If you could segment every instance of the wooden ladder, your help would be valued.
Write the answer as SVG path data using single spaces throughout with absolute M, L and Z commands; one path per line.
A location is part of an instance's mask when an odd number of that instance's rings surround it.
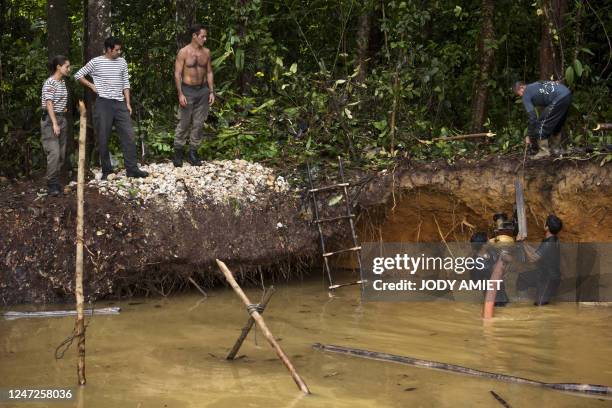
M 331 185 L 315 188 L 311 171 L 310 164 L 307 163 L 308 176 L 310 187 L 308 191 L 312 198 L 312 206 L 314 218 L 313 223 L 317 226 L 319 234 L 325 273 L 329 281 L 329 290 L 333 291 L 338 288 L 363 283 L 363 271 L 361 259 L 361 248 L 355 230 L 354 214 L 352 214 L 348 191 L 349 183 L 345 181 L 342 157 L 338 157 L 340 182 Z M 328 259 L 332 256 L 348 252 L 353 253 L 356 257 L 359 273 L 360 280 L 354 282 L 342 284 L 334 284 Z M 352 247 L 329 252 L 327 249 L 322 227 L 323 223 L 335 222 L 339 220 L 348 220 L 350 227 L 353 243 Z M 346 214 L 338 216 L 326 218 L 320 218 L 319 211 L 319 207 L 317 203 L 317 193 L 332 191 L 334 190 L 341 190 L 346 207 Z

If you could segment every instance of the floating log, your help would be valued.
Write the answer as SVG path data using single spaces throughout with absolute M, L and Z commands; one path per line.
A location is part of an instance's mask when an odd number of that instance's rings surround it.
M 396 355 L 334 345 L 327 345 L 316 343 L 312 347 L 322 351 L 349 355 L 374 360 L 389 362 L 453 372 L 477 377 L 486 378 L 509 382 L 519 384 L 523 384 L 548 388 L 560 391 L 602 395 L 612 395 L 612 387 L 603 385 L 584 384 L 572 383 L 549 383 L 508 375 L 489 372 L 451 364 Z
M 78 357 L 77 366 L 78 382 L 81 386 L 86 384 L 85 369 L 85 335 L 84 312 L 83 271 L 84 224 L 84 197 L 85 175 L 86 145 L 86 128 L 87 124 L 86 109 L 84 102 L 79 100 L 80 120 L 79 145 L 78 160 L 77 187 L 77 215 L 76 238 L 76 258 L 75 281 L 76 313 L 75 327 L 76 337 L 78 340 Z
M 57 310 L 55 311 L 44 311 L 22 312 L 10 311 L 3 314 L 4 318 L 7 320 L 13 320 L 23 318 L 39 318 L 56 317 L 77 316 L 77 310 Z M 109 308 L 89 309 L 84 309 L 84 315 L 116 315 L 120 313 L 121 309 L 120 307 L 107 307 Z
M 228 360 L 233 360 L 238 352 L 241 346 L 248 335 L 252 327 L 255 323 L 255 321 L 251 315 L 248 320 L 246 325 L 244 326 L 240 335 L 229 353 L 226 358 Z M 271 298 L 275 291 L 273 285 L 269 290 L 265 292 L 263 299 L 261 303 L 261 314 L 263 314 L 264 310 Z
M 262 317 L 256 309 L 243 291 L 235 280 L 232 273 L 222 261 L 216 259 L 217 264 L 232 288 L 241 299 L 246 306 L 251 316 L 262 331 L 263 334 L 277 354 L 279 358 L 287 368 L 296 384 L 301 391 L 306 394 L 310 394 L 308 387 L 299 375 L 294 367 L 266 325 Z

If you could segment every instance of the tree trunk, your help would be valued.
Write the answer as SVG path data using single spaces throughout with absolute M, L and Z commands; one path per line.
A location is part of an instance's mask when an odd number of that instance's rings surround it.
M 494 50 L 492 42 L 495 40 L 494 23 L 494 0 L 482 0 L 481 10 L 482 18 L 482 24 L 479 39 L 480 69 L 474 89 L 474 93 L 472 101 L 472 119 L 471 128 L 472 132 L 482 132 L 487 112 L 487 103 L 489 91 L 488 82 L 494 67 Z
M 85 31 L 86 35 L 85 50 L 85 56 L 84 60 L 87 62 L 93 58 L 101 55 L 104 51 L 104 40 L 111 35 L 111 0 L 87 0 L 87 4 L 85 24 L 86 24 Z
M 370 7 L 366 6 L 363 11 L 358 20 L 357 40 L 357 59 L 356 64 L 359 69 L 359 72 L 356 79 L 360 82 L 364 81 L 368 72 L 368 61 L 370 57 L 369 47 L 370 43 L 371 25 L 372 19 Z
M 68 56 L 70 49 L 71 27 L 68 15 L 68 4 L 67 0 L 48 0 L 47 5 L 47 35 L 48 57 L 50 61 L 56 54 Z
M 6 114 L 4 92 L 0 92 L 0 132 L 1 138 L 6 136 L 4 129 Z M 4 33 L 7 32 L 5 25 L 6 23 L 6 0 L 0 0 L 0 33 Z M 0 52 L 0 83 L 4 82 L 3 62 L 2 55 Z M 0 35 L 0 50 L 4 50 L 3 35 Z
M 48 56 L 49 62 L 55 55 L 60 55 L 69 56 L 71 43 L 71 24 L 68 15 L 68 0 L 49 0 L 47 3 L 47 38 Z M 68 93 L 68 102 L 67 106 L 68 112 L 66 116 L 67 122 L 67 132 L 66 159 L 62 170 L 68 172 L 72 170 L 72 158 L 76 150 L 76 142 L 74 138 L 73 123 L 74 105 L 74 92 L 71 80 L 66 82 Z
M 236 0 L 237 22 L 237 32 L 239 39 L 238 45 L 235 50 L 236 64 L 238 75 L 236 79 L 236 83 L 239 94 L 243 95 L 248 87 L 249 80 L 248 75 L 245 69 L 246 49 L 245 38 L 247 31 L 247 27 L 249 16 L 247 7 L 250 0 Z
M 176 29 L 176 41 L 177 49 L 181 48 L 191 41 L 188 34 L 189 28 L 196 23 L 196 12 L 198 3 L 192 0 L 176 0 L 176 11 L 175 15 Z
M 563 49 L 560 36 L 563 25 L 563 18 L 567 8 L 567 0 L 544 0 L 542 5 L 543 17 L 542 22 L 540 46 L 539 51 L 540 79 L 551 79 L 558 80 L 563 78 Z M 554 39 L 556 34 L 559 39 Z
M 86 5 L 84 22 L 85 42 L 85 54 L 83 60 L 85 63 L 104 52 L 104 40 L 111 35 L 111 0 L 84 0 Z M 87 116 L 87 158 L 86 163 L 91 163 L 92 158 L 97 144 L 97 138 L 94 137 L 92 116 L 94 108 L 95 95 L 90 89 L 85 88 L 85 97 Z

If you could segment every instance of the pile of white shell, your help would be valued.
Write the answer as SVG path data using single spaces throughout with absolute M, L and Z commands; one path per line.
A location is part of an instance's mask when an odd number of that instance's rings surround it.
M 253 203 L 265 196 L 275 192 L 280 193 L 289 191 L 290 187 L 282 176 L 276 176 L 272 169 L 265 167 L 258 163 L 254 163 L 243 160 L 220 160 L 222 161 L 203 162 L 202 166 L 192 166 L 186 163 L 181 168 L 175 168 L 172 163 L 160 163 L 141 166 L 143 170 L 149 172 L 149 176 L 145 178 L 126 178 L 124 169 L 118 173 L 109 175 L 107 180 L 100 180 L 101 174 L 100 170 L 95 171 L 96 178 L 88 182 L 90 186 L 97 187 L 101 194 L 141 200 L 145 203 L 151 201 L 161 201 L 165 204 L 175 209 L 180 209 L 189 201 L 206 204 L 226 204 L 234 201 L 249 203 Z

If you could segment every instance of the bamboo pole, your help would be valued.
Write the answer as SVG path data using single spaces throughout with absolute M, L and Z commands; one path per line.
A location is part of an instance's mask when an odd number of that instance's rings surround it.
M 308 387 L 299 375 L 290 361 L 266 325 L 261 315 L 255 310 L 249 310 L 251 316 L 262 331 L 263 335 L 268 341 L 280 359 L 290 372 L 290 374 L 300 390 L 306 394 L 310 394 Z M 223 262 L 217 259 L 216 261 L 220 269 L 226 278 L 228 282 L 237 295 L 240 297 L 244 304 L 248 307 L 253 304 L 242 290 L 234 278 L 232 273 Z
M 85 368 L 85 335 L 84 312 L 83 275 L 83 251 L 84 229 L 84 195 L 85 173 L 86 125 L 86 110 L 84 102 L 79 100 L 80 120 L 78 163 L 77 190 L 77 225 L 76 232 L 77 236 L 76 261 L 75 284 L 76 307 L 77 315 L 75 324 L 76 334 L 78 341 L 78 358 L 77 367 L 78 381 L 79 385 L 86 385 Z
M 244 326 L 240 335 L 229 353 L 226 358 L 228 360 L 233 360 L 238 352 L 241 346 L 248 335 L 252 327 L 255 323 L 255 321 L 251 315 L 248 320 L 245 326 Z M 262 315 L 275 290 L 272 285 L 269 290 L 265 292 L 261 305 Z
M 419 367 L 442 370 L 478 377 L 491 379 L 513 383 L 543 387 L 561 391 L 600 395 L 612 395 L 612 387 L 604 385 L 571 383 L 549 383 L 525 378 L 473 369 L 468 367 L 440 362 L 378 352 L 333 345 L 314 343 L 313 348 L 323 351 L 342 354 L 374 360 L 387 362 L 391 362 Z

